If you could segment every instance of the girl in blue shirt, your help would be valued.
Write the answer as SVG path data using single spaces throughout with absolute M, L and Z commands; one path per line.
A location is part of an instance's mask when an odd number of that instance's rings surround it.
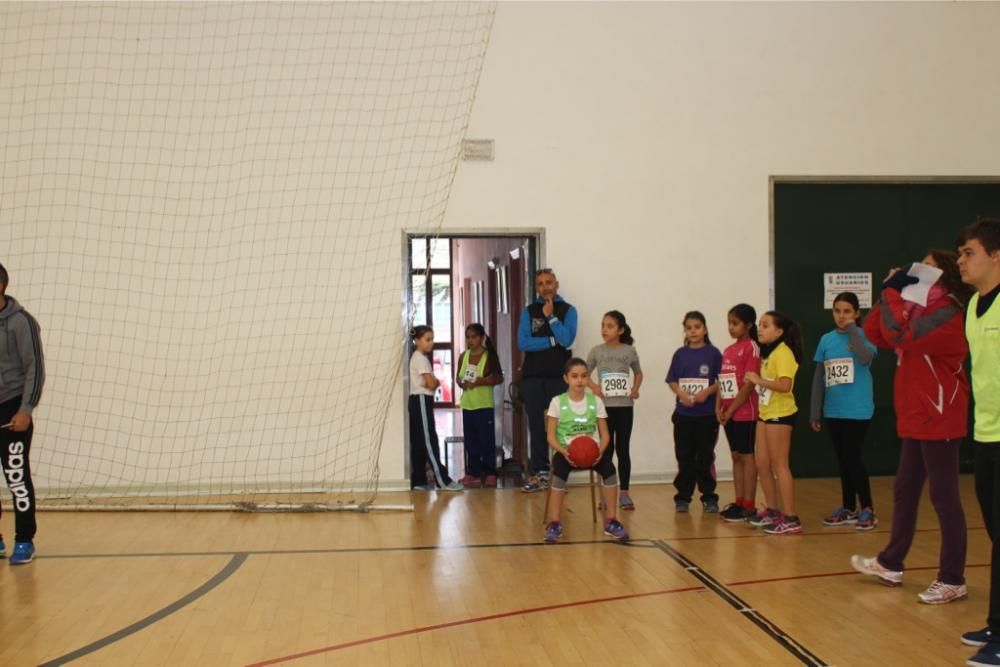
M 863 442 L 874 411 L 872 378 L 870 368 L 877 348 L 868 341 L 858 323 L 861 314 L 858 297 L 852 292 L 838 294 L 833 303 L 832 314 L 837 327 L 821 338 L 814 357 L 816 364 L 812 386 L 810 422 L 814 432 L 822 429 L 820 418 L 824 417 L 832 439 L 839 463 L 842 490 L 842 505 L 822 521 L 827 526 L 854 525 L 857 530 L 871 530 L 879 523 L 873 509 L 869 479 L 862 455 Z

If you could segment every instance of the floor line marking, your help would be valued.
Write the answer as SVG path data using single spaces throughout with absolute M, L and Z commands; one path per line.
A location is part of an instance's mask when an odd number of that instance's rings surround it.
M 583 600 L 510 611 L 403 630 L 346 642 L 252 663 L 246 667 L 262 667 L 353 647 L 405 636 L 424 633 L 443 629 L 494 620 L 508 617 L 525 615 L 560 609 L 640 598 L 688 592 L 703 591 L 704 587 L 700 585 L 680 588 Z
M 654 540 L 654 544 L 664 553 L 703 583 L 705 587 L 720 597 L 754 624 L 803 664 L 812 667 L 824 667 L 828 664 L 777 626 L 762 614 L 755 610 L 710 574 L 672 547 L 661 540 Z
M 247 553 L 238 553 L 233 555 L 227 564 L 216 574 L 196 589 L 172 603 L 126 627 L 69 653 L 42 663 L 39 667 L 53 667 L 64 664 L 94 652 L 134 634 L 181 609 L 210 592 L 236 572 L 247 559 Z

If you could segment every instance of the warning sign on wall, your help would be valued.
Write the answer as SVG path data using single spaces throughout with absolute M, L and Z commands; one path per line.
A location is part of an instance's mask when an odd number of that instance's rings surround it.
M 828 309 L 832 308 L 833 302 L 837 295 L 844 292 L 853 292 L 858 298 L 861 308 L 867 309 L 872 307 L 872 273 L 853 272 L 851 273 L 824 273 L 824 308 Z

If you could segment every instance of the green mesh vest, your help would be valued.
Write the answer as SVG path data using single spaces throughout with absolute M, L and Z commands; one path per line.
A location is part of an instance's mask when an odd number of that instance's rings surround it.
M 556 429 L 556 439 L 563 447 L 567 447 L 569 442 L 578 435 L 588 435 L 598 441 L 598 422 L 596 397 L 589 392 L 585 394 L 586 408 L 585 413 L 581 415 L 575 413 L 571 407 L 568 393 L 564 393 L 559 396 L 560 415 Z

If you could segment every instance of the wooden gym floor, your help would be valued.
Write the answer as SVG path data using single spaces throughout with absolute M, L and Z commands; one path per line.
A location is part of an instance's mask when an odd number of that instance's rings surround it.
M 571 488 L 567 502 L 565 542 L 554 546 L 541 544 L 543 495 L 504 490 L 379 495 L 381 504 L 415 503 L 415 513 L 321 514 L 169 513 L 40 513 L 37 560 L 23 567 L 0 566 L 0 664 L 159 665 L 552 665 L 585 664 L 672 665 L 960 665 L 974 651 L 959 644 L 960 632 L 983 626 L 987 607 L 989 545 L 974 498 L 971 476 L 962 478 L 963 498 L 969 526 L 969 600 L 938 607 L 918 604 L 916 596 L 935 576 L 939 538 L 934 512 L 925 498 L 903 588 L 890 589 L 852 572 L 848 562 L 851 553 L 874 554 L 887 542 L 892 478 L 872 480 L 883 523 L 872 533 L 822 526 L 819 519 L 839 503 L 837 480 L 800 480 L 795 484 L 806 529 L 801 536 L 766 536 L 746 526 L 727 524 L 695 507 L 688 516 L 674 513 L 671 486 L 643 486 L 632 489 L 638 508 L 623 518 L 634 539 L 628 546 L 608 542 L 591 520 L 586 487 Z M 12 539 L 12 513 L 3 512 L 3 534 Z M 730 484 L 719 484 L 723 502 L 732 497 Z

